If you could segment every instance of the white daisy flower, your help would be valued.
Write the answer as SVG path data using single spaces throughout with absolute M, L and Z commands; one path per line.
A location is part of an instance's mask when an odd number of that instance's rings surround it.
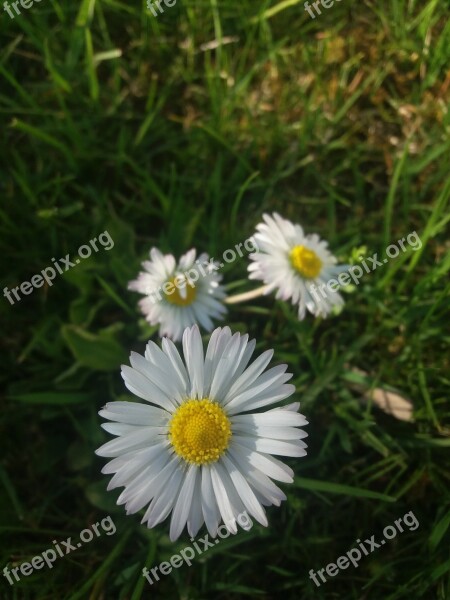
M 320 240 L 317 234 L 305 235 L 301 226 L 282 218 L 277 212 L 272 215 L 263 214 L 264 223 L 257 224 L 257 232 L 254 236 L 259 251 L 248 255 L 253 262 L 248 266 L 249 278 L 263 281 L 266 285 L 263 292 L 267 294 L 276 289 L 276 299 L 287 300 L 291 298 L 292 304 L 298 304 L 298 317 L 303 320 L 307 310 L 314 315 L 325 317 L 337 306 L 342 306 L 344 302 L 342 296 L 336 291 L 330 291 L 328 282 L 348 269 L 348 265 L 337 265 L 337 259 L 328 251 L 328 242 Z
M 184 329 L 198 323 L 207 331 L 211 331 L 214 325 L 212 319 L 216 318 L 221 319 L 226 312 L 223 302 L 226 295 L 223 286 L 219 283 L 223 277 L 217 273 L 218 264 L 210 260 L 205 252 L 196 259 L 196 250 L 192 249 L 181 257 L 177 265 L 175 257 L 169 254 L 163 255 L 156 247 L 150 250 L 150 260 L 142 263 L 144 271 L 139 273 L 137 279 L 130 282 L 127 287 L 146 296 L 139 303 L 140 308 L 150 325 L 160 324 L 159 336 L 167 336 L 176 341 L 180 340 Z
M 150 340 L 144 356 L 131 352 L 131 366 L 122 366 L 122 375 L 129 390 L 149 403 L 110 402 L 98 414 L 112 422 L 101 425 L 105 430 L 117 437 L 95 451 L 103 457 L 115 457 L 101 471 L 107 474 L 115 473 L 107 488 L 125 487 L 118 499 L 118 504 L 124 504 L 128 515 L 146 508 L 142 521 L 150 528 L 164 521 L 171 512 L 170 539 L 177 540 L 186 525 L 190 536 L 194 537 L 204 522 L 211 536 L 216 537 L 221 520 L 231 533 L 237 533 L 236 519 L 246 511 L 265 527 L 268 523 L 263 506 L 279 505 L 287 496 L 273 483 L 272 479 L 288 483 L 293 481 L 293 470 L 271 454 L 304 457 L 306 445 L 302 440 L 307 434 L 298 428 L 308 423 L 298 411 L 299 402 L 258 413 L 261 408 L 285 399 L 295 391 L 295 386 L 285 383 L 293 376 L 286 372 L 287 365 L 280 365 L 265 371 L 273 354 L 272 350 L 266 351 L 249 365 L 255 346 L 255 340 L 248 342 L 248 335 L 232 334 L 228 327 L 218 328 L 212 333 L 205 355 L 199 329 L 195 326 L 185 330 L 183 337 L 184 361 L 172 341 L 166 338 L 162 339 L 162 349 Z

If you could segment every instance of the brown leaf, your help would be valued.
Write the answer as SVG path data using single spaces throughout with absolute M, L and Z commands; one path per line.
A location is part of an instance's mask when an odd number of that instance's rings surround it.
M 376 406 L 388 414 L 389 414 L 400 420 L 408 422 L 413 422 L 413 407 L 412 403 L 395 392 L 387 391 L 381 388 L 377 388 L 365 393 L 364 396 L 367 400 L 372 400 Z
M 347 364 L 346 366 L 353 380 L 349 382 L 351 387 L 362 393 L 362 399 L 365 401 L 372 401 L 375 405 L 386 413 L 402 421 L 409 422 L 413 422 L 413 405 L 411 401 L 405 398 L 398 393 L 378 387 L 369 390 L 371 383 L 371 378 L 368 373 L 360 369 Z

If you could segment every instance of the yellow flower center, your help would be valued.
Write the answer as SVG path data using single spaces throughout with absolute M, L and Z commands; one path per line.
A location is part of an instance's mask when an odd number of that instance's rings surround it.
M 172 285 L 174 289 L 169 291 L 165 293 L 166 300 L 170 303 L 179 306 L 187 306 L 193 303 L 196 298 L 197 292 L 195 286 L 184 278 L 184 282 L 179 283 L 182 276 L 175 276 L 170 279 L 167 283 Z M 175 284 L 176 280 L 178 280 L 178 286 Z
M 296 245 L 290 252 L 289 257 L 292 265 L 304 278 L 311 279 L 316 278 L 319 274 L 322 268 L 322 262 L 315 252 L 306 247 L 301 245 Z
M 179 406 L 173 415 L 169 424 L 169 439 L 176 453 L 188 462 L 198 465 L 216 462 L 228 447 L 231 431 L 231 424 L 223 409 L 216 403 L 207 398 L 199 400 L 191 399 Z

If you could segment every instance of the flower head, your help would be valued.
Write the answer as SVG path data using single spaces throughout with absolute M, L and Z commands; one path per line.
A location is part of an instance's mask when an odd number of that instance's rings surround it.
M 117 437 L 96 450 L 98 455 L 114 458 L 103 469 L 103 473 L 115 473 L 107 488 L 125 487 L 117 502 L 125 505 L 128 515 L 147 507 L 142 522 L 153 528 L 171 514 L 170 537 L 177 540 L 186 525 L 190 535 L 195 536 L 204 522 L 211 536 L 216 537 L 221 520 L 230 532 L 237 533 L 236 521 L 245 511 L 266 527 L 268 522 L 263 506 L 278 505 L 287 497 L 273 482 L 272 478 L 289 484 L 293 479 L 292 469 L 271 455 L 304 456 L 306 445 L 302 439 L 308 434 L 298 428 L 308 423 L 298 411 L 299 402 L 262 412 L 262 408 L 285 399 L 295 391 L 294 386 L 286 383 L 292 375 L 286 372 L 286 364 L 266 370 L 274 351 L 266 351 L 250 364 L 256 341 L 248 341 L 248 335 L 232 334 L 228 327 L 216 329 L 212 334 L 205 355 L 198 326 L 185 330 L 183 337 L 183 359 L 171 340 L 163 337 L 162 348 L 152 342 L 148 343 L 144 357 L 131 352 L 131 366 L 122 366 L 122 375 L 128 389 L 148 403 L 126 402 L 109 402 L 99 414 L 110 422 L 102 425 L 104 429 Z
M 291 299 L 293 304 L 298 304 L 298 319 L 304 319 L 307 310 L 317 316 L 327 316 L 335 306 L 343 305 L 343 298 L 336 290 L 330 291 L 328 282 L 348 269 L 348 265 L 338 266 L 336 258 L 328 251 L 328 243 L 321 240 L 317 234 L 305 235 L 301 226 L 290 222 L 274 212 L 272 216 L 263 214 L 264 222 L 257 225 L 255 237 L 259 252 L 248 255 L 252 261 L 248 268 L 250 279 L 262 280 L 267 286 L 265 294 L 277 289 L 276 297 L 285 300 Z
M 222 276 L 216 273 L 217 264 L 209 260 L 208 254 L 203 253 L 196 259 L 196 250 L 192 249 L 180 258 L 178 264 L 171 254 L 163 255 L 157 248 L 152 248 L 150 252 L 150 260 L 142 263 L 144 271 L 139 274 L 136 280 L 131 281 L 127 287 L 131 290 L 136 291 L 147 296 L 138 302 L 142 312 L 151 325 L 160 324 L 159 336 L 167 336 L 176 341 L 180 339 L 185 328 L 198 323 L 207 331 L 211 331 L 213 327 L 213 318 L 222 318 L 226 311 L 223 301 L 225 294 L 223 287 L 220 283 Z

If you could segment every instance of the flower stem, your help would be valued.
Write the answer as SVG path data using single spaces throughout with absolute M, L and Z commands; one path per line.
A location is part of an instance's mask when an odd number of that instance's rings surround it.
M 247 301 L 265 295 L 266 291 L 270 288 L 267 284 L 254 290 L 240 294 L 228 297 L 223 301 L 227 304 L 234 304 Z

